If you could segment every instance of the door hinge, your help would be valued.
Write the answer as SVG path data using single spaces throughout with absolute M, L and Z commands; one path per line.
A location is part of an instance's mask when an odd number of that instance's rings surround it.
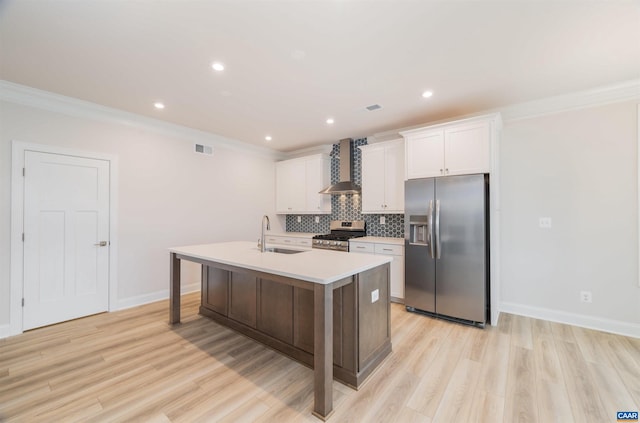
M 24 307 L 25 303 L 25 301 L 23 297 L 22 299 L 22 307 Z
M 24 178 L 26 175 L 26 169 L 24 166 L 22 172 Z

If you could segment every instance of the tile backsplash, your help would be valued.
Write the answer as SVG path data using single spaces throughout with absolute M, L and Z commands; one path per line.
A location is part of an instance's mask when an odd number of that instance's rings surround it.
M 286 220 L 286 232 L 295 232 L 328 233 L 331 220 L 364 220 L 366 224 L 366 231 L 368 236 L 392 237 L 404 238 L 404 214 L 361 214 L 361 200 L 360 195 L 349 194 L 333 195 L 331 200 L 332 210 L 331 215 L 287 215 Z M 353 173 L 353 181 L 359 185 L 362 185 L 361 164 L 361 151 L 357 147 L 368 144 L 366 137 L 352 141 Z M 337 142 L 333 147 L 331 154 L 331 184 L 339 182 L 339 164 L 340 146 Z M 380 216 L 385 216 L 386 224 L 380 224 Z M 316 217 L 320 218 L 318 223 L 314 222 Z M 297 222 L 298 216 L 300 216 L 302 222 Z

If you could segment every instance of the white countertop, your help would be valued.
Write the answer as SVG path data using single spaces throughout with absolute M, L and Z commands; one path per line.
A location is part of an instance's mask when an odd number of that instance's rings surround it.
M 400 245 L 404 245 L 404 238 L 388 237 L 380 237 L 367 236 L 361 237 L 351 239 L 350 242 L 363 242 L 374 243 L 387 244 Z
M 285 254 L 269 252 L 261 253 L 254 242 L 239 241 L 169 248 L 170 252 L 192 257 L 283 276 L 321 284 L 327 284 L 364 271 L 392 261 L 391 257 L 380 255 L 350 254 L 343 252 L 318 249 L 313 249 L 295 254 Z

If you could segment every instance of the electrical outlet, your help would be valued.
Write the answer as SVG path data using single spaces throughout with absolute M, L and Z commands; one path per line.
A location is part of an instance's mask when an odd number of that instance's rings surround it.
M 319 223 L 320 221 L 320 220 L 319 216 L 315 216 L 315 223 Z
M 540 217 L 539 220 L 539 227 L 542 228 L 548 229 L 552 227 L 552 221 L 551 217 Z
M 580 291 L 580 298 L 581 302 L 586 303 L 592 303 L 592 295 L 591 291 Z
M 379 219 L 380 224 L 384 224 L 382 225 L 386 224 L 386 220 L 385 216 L 380 216 L 380 221 Z
M 300 223 L 301 223 L 301 216 L 297 216 L 297 222 Z
M 377 289 L 371 292 L 371 303 L 374 303 L 379 300 L 379 289 Z

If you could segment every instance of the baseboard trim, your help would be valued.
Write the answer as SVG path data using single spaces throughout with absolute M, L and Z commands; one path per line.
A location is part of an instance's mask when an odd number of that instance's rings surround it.
M 585 328 L 592 329 L 635 338 L 640 338 L 640 324 L 636 324 L 615 320 L 596 317 L 561 311 L 554 310 L 507 302 L 502 302 L 500 308 L 500 313 L 507 313 L 571 325 Z
M 133 297 L 118 300 L 114 307 L 111 308 L 110 312 L 131 308 L 142 305 L 167 299 L 169 298 L 169 289 L 166 290 L 158 291 Z M 182 285 L 181 292 L 183 294 L 200 291 L 201 285 L 199 281 L 191 284 Z
M 122 310 L 139 306 L 158 301 L 164 300 L 169 298 L 169 289 L 120 300 L 108 311 L 111 312 Z M 0 325 L 0 339 L 6 338 L 20 334 L 23 332 L 13 333 L 12 328 L 10 324 Z M 200 282 L 197 282 L 186 285 L 182 285 L 181 292 L 183 294 L 200 291 L 201 286 Z

